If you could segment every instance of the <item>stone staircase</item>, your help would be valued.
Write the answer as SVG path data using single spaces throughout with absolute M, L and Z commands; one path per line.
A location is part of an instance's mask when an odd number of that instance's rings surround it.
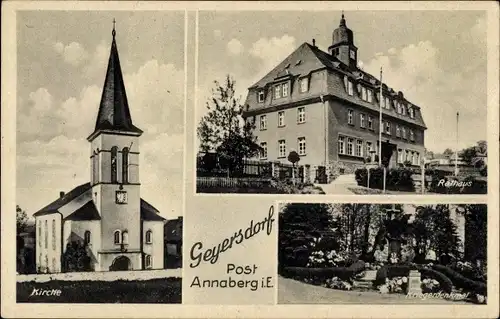
M 364 275 L 363 277 L 353 281 L 354 287 L 358 288 L 367 289 L 373 289 L 373 281 L 375 280 L 377 271 L 375 270 L 366 270 Z

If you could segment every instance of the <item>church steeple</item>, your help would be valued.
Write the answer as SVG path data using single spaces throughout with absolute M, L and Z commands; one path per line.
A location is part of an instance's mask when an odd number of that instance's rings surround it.
M 348 28 L 346 24 L 346 21 L 343 10 L 342 12 L 341 19 L 339 25 L 339 27 L 334 30 L 332 34 L 332 44 L 329 48 L 330 54 L 351 68 L 355 69 L 357 66 L 357 49 L 354 43 L 353 31 Z
M 88 138 L 90 141 L 103 131 L 116 131 L 132 133 L 139 136 L 143 131 L 133 125 L 128 104 L 120 63 L 116 40 L 115 20 L 113 20 L 112 40 L 110 54 L 98 113 L 94 131 Z

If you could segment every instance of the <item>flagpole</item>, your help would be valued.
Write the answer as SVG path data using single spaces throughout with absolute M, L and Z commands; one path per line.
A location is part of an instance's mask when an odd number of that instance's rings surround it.
M 382 164 L 382 158 L 381 154 L 382 150 L 382 132 L 383 128 L 382 121 L 382 104 L 384 101 L 383 91 L 382 86 L 383 88 L 382 81 L 382 66 L 380 69 L 380 92 L 379 111 L 379 147 L 378 151 L 379 159 L 379 166 L 383 165 Z
M 459 128 L 458 130 L 459 120 L 459 112 L 457 112 L 456 117 L 456 142 L 455 159 L 455 176 L 459 175 L 458 174 L 458 142 L 459 144 L 458 135 Z

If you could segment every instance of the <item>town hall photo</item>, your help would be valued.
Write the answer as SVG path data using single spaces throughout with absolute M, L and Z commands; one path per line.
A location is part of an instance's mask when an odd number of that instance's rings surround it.
M 485 82 L 487 73 L 485 15 L 479 12 L 371 11 L 345 11 L 201 12 L 199 26 L 200 50 L 195 124 L 197 128 L 197 193 L 330 194 L 334 195 L 413 194 L 487 194 L 486 96 Z M 460 34 L 455 42 L 442 34 Z M 405 26 L 394 29 L 395 21 Z

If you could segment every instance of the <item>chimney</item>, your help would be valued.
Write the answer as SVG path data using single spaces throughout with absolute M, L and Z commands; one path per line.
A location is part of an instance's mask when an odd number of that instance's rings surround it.
M 316 41 L 313 37 L 312 41 L 313 47 L 316 47 Z
M 60 191 L 60 198 L 63 198 L 65 194 L 65 192 L 64 191 Z

